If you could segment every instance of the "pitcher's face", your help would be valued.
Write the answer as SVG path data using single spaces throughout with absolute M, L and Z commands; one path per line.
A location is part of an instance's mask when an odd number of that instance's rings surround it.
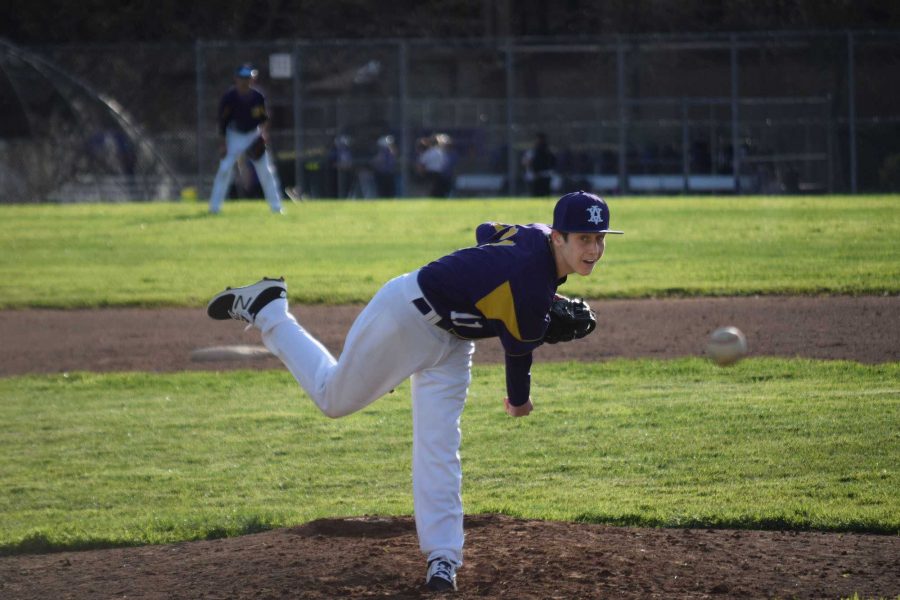
M 570 233 L 565 238 L 560 232 L 554 231 L 551 238 L 552 239 L 557 267 L 557 275 L 561 277 L 574 273 L 584 276 L 590 275 L 596 264 L 604 254 L 606 233 Z

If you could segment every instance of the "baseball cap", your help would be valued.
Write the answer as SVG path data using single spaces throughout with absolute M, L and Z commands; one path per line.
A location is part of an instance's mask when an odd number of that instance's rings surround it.
M 623 234 L 623 231 L 609 229 L 610 216 L 609 209 L 605 201 L 598 196 L 584 191 L 578 191 L 566 194 L 559 199 L 555 207 L 552 228 L 560 232 L 573 233 L 600 233 Z
M 235 71 L 235 75 L 240 78 L 255 78 L 258 74 L 258 70 L 254 68 L 250 63 L 246 63 L 239 66 Z

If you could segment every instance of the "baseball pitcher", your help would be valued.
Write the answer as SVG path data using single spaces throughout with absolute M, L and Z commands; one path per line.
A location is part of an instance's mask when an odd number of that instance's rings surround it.
M 474 340 L 498 336 L 506 353 L 506 384 L 505 411 L 512 417 L 529 416 L 534 407 L 530 392 L 530 370 L 533 350 L 543 343 L 571 340 L 589 334 L 595 327 L 594 315 L 583 301 L 571 301 L 555 293 L 570 274 L 589 275 L 604 253 L 606 234 L 623 232 L 609 230 L 609 210 L 604 200 L 590 193 L 572 192 L 557 200 L 552 227 L 542 224 L 516 225 L 485 223 L 476 227 L 476 246 L 461 249 L 388 282 L 376 294 L 351 326 L 340 357 L 336 359 L 289 313 L 284 279 L 264 279 L 249 286 L 224 290 L 211 300 L 206 311 L 212 319 L 241 319 L 260 329 L 265 347 L 279 357 L 320 410 L 329 417 L 341 417 L 360 410 L 411 377 L 413 433 L 413 495 L 416 526 L 421 549 L 427 558 L 426 586 L 435 591 L 456 589 L 456 572 L 463 562 L 463 510 L 461 497 L 460 420 L 470 382 Z

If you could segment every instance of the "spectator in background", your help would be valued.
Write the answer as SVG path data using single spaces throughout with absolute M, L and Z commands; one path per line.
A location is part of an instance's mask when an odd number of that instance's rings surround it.
M 331 178 L 330 187 L 331 195 L 336 198 L 346 198 L 351 197 L 354 187 L 354 170 L 352 153 L 350 147 L 350 138 L 344 134 L 335 138 L 332 148 L 327 158 L 327 162 Z
M 552 179 L 556 165 L 556 157 L 549 148 L 545 133 L 537 133 L 533 147 L 524 154 L 522 162 L 525 169 L 525 179 L 529 186 L 530 194 L 535 197 L 546 196 L 550 195 Z
M 390 135 L 386 135 L 379 138 L 377 142 L 377 148 L 375 156 L 371 159 L 371 165 L 374 172 L 375 184 L 378 197 L 385 198 L 391 198 L 396 197 L 397 157 L 397 149 L 395 143 L 394 137 Z
M 429 185 L 429 196 L 439 198 L 446 198 L 449 194 L 452 187 L 452 166 L 447 150 L 449 139 L 445 134 L 436 134 L 427 139 L 425 150 L 418 156 L 417 169 L 426 179 Z

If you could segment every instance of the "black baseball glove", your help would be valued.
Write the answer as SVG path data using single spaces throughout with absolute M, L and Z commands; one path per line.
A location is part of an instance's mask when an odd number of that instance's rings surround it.
M 552 304 L 549 312 L 550 322 L 543 339 L 545 343 L 553 344 L 583 338 L 594 330 L 596 326 L 596 320 L 595 315 L 586 302 L 582 299 L 571 299 L 557 295 Z
M 261 135 L 246 149 L 246 154 L 248 158 L 255 161 L 262 157 L 266 150 L 266 141 Z

